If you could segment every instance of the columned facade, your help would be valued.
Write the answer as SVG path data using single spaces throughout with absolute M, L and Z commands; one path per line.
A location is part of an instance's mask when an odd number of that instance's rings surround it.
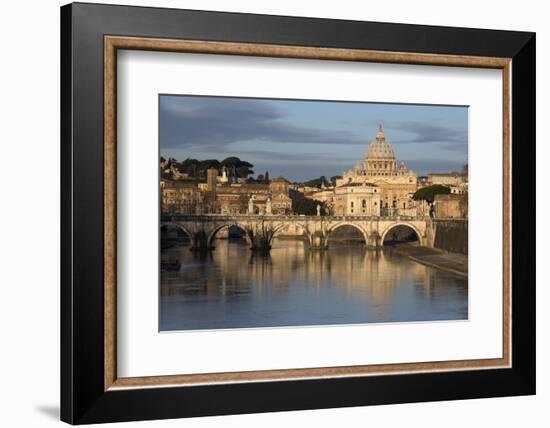
M 343 173 L 342 177 L 336 180 L 335 196 L 343 191 L 339 189 L 361 185 L 368 185 L 379 189 L 378 194 L 379 199 L 378 206 L 379 215 L 383 216 L 406 215 L 416 215 L 416 204 L 412 197 L 417 188 L 417 176 L 413 171 L 407 168 L 404 162 L 398 162 L 392 144 L 387 140 L 381 125 L 373 141 L 369 143 L 363 165 L 358 160 L 353 168 Z M 352 215 L 349 204 L 345 212 L 335 212 L 340 215 Z M 363 211 L 359 211 L 354 207 L 353 215 L 361 215 Z

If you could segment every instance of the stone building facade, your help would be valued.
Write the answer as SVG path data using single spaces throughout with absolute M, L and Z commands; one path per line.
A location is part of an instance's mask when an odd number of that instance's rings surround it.
M 269 186 L 270 194 L 271 194 L 272 210 L 271 210 L 273 214 L 283 215 L 292 213 L 292 200 L 289 194 L 290 188 L 290 183 L 285 178 L 281 177 L 277 177 L 270 182 Z
M 402 162 L 398 162 L 392 145 L 386 138 L 383 130 L 380 126 L 375 138 L 368 146 L 364 162 L 357 161 L 353 168 L 343 173 L 341 177 L 336 179 L 335 197 L 339 188 L 350 185 L 365 184 L 377 187 L 379 191 L 379 215 L 416 215 L 416 204 L 412 197 L 417 188 L 417 175 Z M 348 209 L 346 214 L 351 214 Z
M 380 216 L 381 192 L 379 187 L 366 182 L 360 183 L 355 182 L 336 187 L 334 190 L 334 195 L 333 210 L 335 215 L 366 216 Z
M 466 177 L 462 174 L 457 172 L 452 172 L 450 173 L 432 173 L 428 174 L 428 184 L 431 185 L 457 186 L 459 186 L 467 181 Z
M 204 194 L 199 189 L 194 182 L 187 181 L 160 179 L 161 199 L 161 211 L 166 213 L 181 214 L 195 214 L 201 212 L 204 200 Z
M 206 183 L 198 183 L 191 181 L 161 179 L 160 183 L 161 193 L 161 209 L 163 213 L 184 214 L 243 214 L 284 215 L 292 213 L 292 199 L 289 194 L 289 182 L 281 176 L 268 183 L 224 183 L 223 176 L 221 181 L 216 169 L 208 169 Z
M 468 217 L 468 194 L 440 194 L 435 196 L 434 200 L 435 212 L 435 218 L 442 219 L 464 219 Z
M 195 213 L 257 215 L 288 215 L 293 213 L 293 201 L 303 198 L 318 201 L 323 208 L 323 214 L 346 216 L 428 216 L 430 209 L 427 203 L 413 201 L 413 196 L 418 188 L 434 184 L 447 185 L 451 190 L 451 196 L 440 200 L 439 214 L 444 217 L 457 218 L 464 214 L 463 204 L 457 202 L 467 199 L 468 185 L 467 174 L 455 173 L 434 173 L 420 178 L 402 162 L 398 161 L 393 147 L 380 126 L 373 141 L 369 142 L 363 162 L 357 161 L 354 167 L 335 178 L 334 186 L 309 187 L 299 184 L 292 184 L 282 176 L 269 181 L 254 182 L 250 183 L 228 178 L 226 170 L 208 169 L 206 175 L 206 183 L 181 180 L 161 180 L 162 199 L 160 208 L 165 212 L 188 214 Z

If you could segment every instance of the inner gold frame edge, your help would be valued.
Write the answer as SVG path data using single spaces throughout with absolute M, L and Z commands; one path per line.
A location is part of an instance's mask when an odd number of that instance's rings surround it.
M 426 372 L 459 371 L 475 369 L 511 368 L 511 186 L 512 182 L 511 157 L 511 58 L 448 55 L 296 46 L 188 40 L 111 36 L 104 36 L 104 390 L 231 383 L 367 376 L 384 374 L 389 375 Z M 116 150 L 116 107 L 117 61 L 116 54 L 119 49 L 178 52 L 185 53 L 216 54 L 307 59 L 466 67 L 502 69 L 503 86 L 503 301 L 503 358 L 411 363 L 406 363 L 272 370 L 118 378 L 116 360 L 117 327 L 116 322 L 116 191 L 117 187 Z

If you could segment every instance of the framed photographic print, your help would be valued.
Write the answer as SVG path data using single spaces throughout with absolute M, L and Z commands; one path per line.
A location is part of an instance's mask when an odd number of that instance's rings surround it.
M 62 99 L 62 277 L 61 310 L 62 420 L 75 424 L 531 394 L 535 394 L 535 186 L 535 37 L 533 33 L 86 4 L 61 7 Z

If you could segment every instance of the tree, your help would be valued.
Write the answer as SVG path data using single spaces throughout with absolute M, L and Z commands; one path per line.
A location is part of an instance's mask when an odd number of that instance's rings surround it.
M 323 186 L 329 186 L 330 184 L 328 180 L 327 180 L 325 176 L 321 176 L 318 178 L 306 181 L 302 183 L 304 186 L 313 187 L 317 187 L 319 188 Z
M 228 176 L 231 177 L 237 177 L 237 173 L 236 172 L 237 166 L 240 161 L 241 160 L 237 157 L 232 156 L 234 157 L 228 157 L 221 161 L 221 166 L 225 166 L 228 172 Z
M 440 185 L 433 185 L 425 187 L 418 190 L 414 193 L 413 198 L 416 201 L 423 200 L 427 202 L 431 206 L 433 203 L 436 195 L 441 194 L 450 194 L 450 188 L 446 186 Z
M 222 166 L 228 166 L 226 167 L 232 166 L 240 162 L 240 158 L 233 156 L 231 157 L 226 158 L 220 162 Z
M 168 159 L 168 163 L 171 165 L 172 164 L 176 164 L 177 162 L 177 160 L 175 158 L 171 157 Z
M 211 168 L 214 168 L 219 170 L 223 167 L 226 167 L 229 177 L 241 177 L 245 178 L 254 173 L 252 169 L 253 165 L 246 161 L 241 160 L 237 157 L 230 157 L 225 159 L 221 162 L 216 159 L 196 160 L 198 159 L 188 158 L 181 162 L 180 162 L 173 158 L 169 158 L 167 161 L 167 168 L 169 168 L 173 165 L 180 173 L 184 173 L 191 177 L 199 179 L 204 179 L 206 176 L 206 171 Z
M 199 162 L 199 169 L 203 172 L 207 172 L 205 171 L 212 168 L 219 169 L 220 167 L 220 163 L 218 160 L 214 159 L 208 159 Z
M 249 168 L 253 165 L 247 162 L 243 162 L 240 166 L 238 166 L 236 170 L 237 172 L 237 177 L 243 178 L 247 178 L 250 175 L 254 174 L 254 171 Z
M 265 180 L 265 178 L 263 174 L 260 174 L 258 175 L 256 180 L 259 182 L 261 182 Z
M 309 215 L 317 215 L 317 205 L 321 205 L 321 215 L 326 215 L 325 204 L 322 202 L 310 199 L 302 198 L 297 199 L 293 199 L 292 205 L 292 209 L 294 213 L 298 214 Z
M 225 159 L 220 163 L 221 166 L 225 166 L 227 169 L 230 177 L 237 177 L 246 178 L 250 175 L 255 173 L 251 168 L 254 166 L 252 164 L 246 161 L 242 161 L 240 158 L 232 156 Z
M 177 168 L 181 173 L 185 173 L 189 175 L 191 177 L 197 177 L 199 172 L 199 161 L 196 159 L 188 158 L 183 161 L 176 164 Z

